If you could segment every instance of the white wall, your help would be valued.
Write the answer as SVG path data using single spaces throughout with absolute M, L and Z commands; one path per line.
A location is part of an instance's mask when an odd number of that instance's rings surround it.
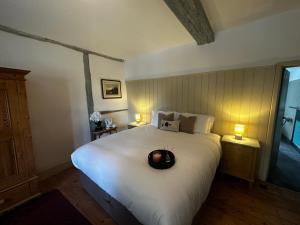
M 33 145 L 37 171 L 40 172 L 69 161 L 70 155 L 74 149 L 90 140 L 87 109 L 83 62 L 83 57 L 81 53 L 58 46 L 29 39 L 9 34 L 4 32 L 0 32 L 0 66 L 14 68 L 32 70 L 27 76 L 27 88 L 29 109 L 31 118 L 31 124 L 33 139 Z M 105 74 L 109 79 L 111 75 L 121 74 L 122 67 L 118 64 L 110 63 L 105 60 L 99 60 L 95 57 L 91 57 L 91 63 L 93 74 L 100 75 Z M 95 94 L 95 101 L 97 106 L 102 109 L 113 108 L 115 102 L 110 102 L 108 106 L 103 106 L 109 102 L 98 101 L 101 97 L 99 91 L 99 96 Z M 123 92 L 125 96 L 126 90 Z
M 14 68 L 31 70 L 31 73 L 27 75 L 27 87 L 29 110 L 31 118 L 31 126 L 33 138 L 33 145 L 37 171 L 42 171 L 50 168 L 70 160 L 70 155 L 74 148 L 89 141 L 89 133 L 84 76 L 83 71 L 83 63 L 82 54 L 65 48 L 17 36 L 2 32 L 0 32 L 0 66 Z
M 130 80 L 173 75 L 177 75 L 234 68 L 241 68 L 251 66 L 266 65 L 275 63 L 284 60 L 300 57 L 300 29 L 298 29 L 300 18 L 300 10 L 295 11 L 291 11 L 266 18 L 238 27 L 233 28 L 217 33 L 215 42 L 207 45 L 199 46 L 193 43 L 149 54 L 142 55 L 125 62 L 125 74 L 126 80 Z
M 90 61 L 90 65 L 92 84 L 92 88 L 94 104 L 94 111 L 108 111 L 113 110 L 128 109 L 127 102 L 127 95 L 126 86 L 124 78 L 124 63 L 119 62 L 110 60 L 96 56 L 90 55 L 89 59 Z M 110 79 L 121 80 L 121 84 L 122 98 L 112 99 L 102 99 L 101 79 Z M 112 118 L 114 123 L 119 127 L 125 127 L 128 123 L 128 111 L 123 111 L 121 112 L 113 113 L 105 116 L 108 116 Z

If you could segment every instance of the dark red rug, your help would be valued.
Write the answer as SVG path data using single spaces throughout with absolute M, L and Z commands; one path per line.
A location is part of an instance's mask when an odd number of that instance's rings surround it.
M 70 203 L 58 190 L 54 190 L 28 202 L 18 207 L 13 210 L 6 213 L 0 217 L 0 224 L 3 225 L 91 225 L 91 223 Z

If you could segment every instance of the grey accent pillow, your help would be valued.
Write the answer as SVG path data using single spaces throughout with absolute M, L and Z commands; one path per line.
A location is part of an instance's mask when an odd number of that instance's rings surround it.
M 192 134 L 194 133 L 194 129 L 196 120 L 196 116 L 192 116 L 186 117 L 182 115 L 179 115 L 180 127 L 180 132 L 184 132 L 187 133 Z
M 161 122 L 161 120 L 173 121 L 174 119 L 174 113 L 167 114 L 159 113 L 158 114 L 158 128 L 160 128 Z
M 160 129 L 163 130 L 177 132 L 179 132 L 180 121 L 177 120 L 175 121 L 161 120 Z

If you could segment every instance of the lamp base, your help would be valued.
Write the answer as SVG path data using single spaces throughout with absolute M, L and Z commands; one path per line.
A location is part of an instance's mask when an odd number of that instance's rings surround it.
M 238 140 L 242 140 L 242 135 L 239 134 L 235 134 L 235 139 Z

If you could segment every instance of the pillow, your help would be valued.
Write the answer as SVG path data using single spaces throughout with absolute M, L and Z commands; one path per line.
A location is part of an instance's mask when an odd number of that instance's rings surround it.
M 169 114 L 174 113 L 174 119 L 177 120 L 177 117 L 176 116 L 178 113 L 170 111 L 152 111 L 151 121 L 151 125 L 155 127 L 158 127 L 158 113 Z
M 214 117 L 209 115 L 197 114 L 186 113 L 182 113 L 180 114 L 186 117 L 195 116 L 196 116 L 196 120 L 194 129 L 194 133 L 203 133 L 205 134 L 210 133 L 213 126 L 214 121 Z
M 180 128 L 179 127 L 180 132 L 183 132 L 192 134 L 194 133 L 194 129 L 196 120 L 196 116 L 184 117 L 186 116 L 180 115 L 179 114 Z
M 176 120 L 177 121 L 172 121 L 164 120 L 162 119 L 160 124 L 160 128 L 158 128 L 162 130 L 171 131 L 178 132 L 179 130 L 180 125 L 180 121 Z
M 158 113 L 158 128 L 160 128 L 161 122 L 161 120 L 174 121 L 174 113 L 168 114 Z

